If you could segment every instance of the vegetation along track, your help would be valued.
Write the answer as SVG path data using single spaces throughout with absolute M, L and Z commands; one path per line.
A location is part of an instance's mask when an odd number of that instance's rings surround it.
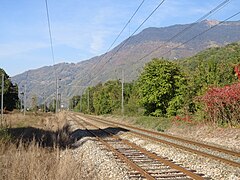
M 240 153 L 238 152 L 233 151 L 214 146 L 205 144 L 190 140 L 178 137 L 163 133 L 148 130 L 120 123 L 113 121 L 103 119 L 87 115 L 82 115 L 82 114 L 79 116 L 83 116 L 92 120 L 93 121 L 95 121 L 109 125 L 112 125 L 124 128 L 128 130 L 132 133 L 141 137 L 146 138 L 151 140 L 169 145 L 173 147 L 182 149 L 189 152 L 209 158 L 216 159 L 214 160 L 220 161 L 229 165 L 240 168 Z
M 97 138 L 99 142 L 107 147 L 107 149 L 111 151 L 123 162 L 127 164 L 130 168 L 129 177 L 132 179 L 167 179 L 172 180 L 176 179 L 181 180 L 195 179 L 199 180 L 208 179 L 208 178 L 201 174 L 197 174 L 194 170 L 189 170 L 180 166 L 170 160 L 158 156 L 154 153 L 148 151 L 127 140 L 122 139 L 118 136 L 113 134 L 110 129 L 102 129 L 96 126 L 91 123 L 86 121 L 84 117 L 82 118 L 78 116 L 74 116 L 75 122 L 79 125 L 83 127 L 88 133 Z M 96 129 L 102 134 L 96 133 Z M 92 127 L 94 127 L 94 131 Z

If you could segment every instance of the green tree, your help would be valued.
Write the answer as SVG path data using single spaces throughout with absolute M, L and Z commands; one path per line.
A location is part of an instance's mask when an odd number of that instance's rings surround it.
M 184 67 L 188 74 L 192 84 L 193 91 L 195 91 L 196 95 L 201 95 L 206 91 L 209 86 L 215 86 L 222 87 L 226 85 L 231 84 L 234 82 L 237 82 L 237 77 L 235 76 L 234 67 L 236 65 L 239 63 L 240 51 L 240 43 L 233 43 L 223 47 L 211 48 L 199 53 L 192 57 L 180 60 L 179 63 L 182 67 Z
M 186 85 L 186 81 L 183 75 L 180 71 L 180 68 L 174 63 L 166 60 L 160 59 L 153 59 L 150 63 L 146 64 L 146 65 L 137 82 L 139 96 L 140 96 L 139 102 L 145 109 L 145 114 L 150 115 L 159 116 L 172 115 L 176 114 L 178 109 L 180 109 L 184 100 L 184 93 Z
M 75 111 L 79 111 L 78 106 L 79 101 L 80 103 L 80 98 L 81 98 L 78 94 L 77 96 L 73 96 L 69 101 L 69 109 L 73 109 Z
M 124 109 L 126 115 L 134 116 L 137 115 L 143 115 L 143 109 L 141 105 L 139 104 L 139 100 L 140 96 L 138 92 L 138 87 L 136 82 L 132 82 L 134 83 L 129 83 L 124 87 L 126 87 L 124 92 L 126 93 L 124 101 L 125 106 L 124 107 L 125 111 Z
M 16 84 L 12 84 L 11 79 L 10 81 L 9 77 L 4 70 L 0 68 L 0 87 L 2 83 L 2 74 L 4 74 L 4 88 L 3 92 L 4 96 L 3 102 L 4 100 L 4 109 L 11 111 L 16 108 L 19 103 L 18 92 L 18 86 Z M 0 92 L 2 92 L 2 88 L 1 86 Z M 0 102 L 1 100 L 1 95 L 0 97 Z
M 109 81 L 104 84 L 99 84 L 95 87 L 93 95 L 93 104 L 95 111 L 96 114 L 106 114 L 111 113 L 121 107 L 121 82 L 119 81 Z
M 36 112 L 38 109 L 37 100 L 37 96 L 35 95 L 33 95 L 32 100 L 32 111 Z
M 56 111 L 56 99 L 53 99 L 49 104 L 49 111 L 54 112 Z
M 202 111 L 202 106 L 196 101 L 196 97 L 200 95 L 200 96 L 204 94 L 210 87 L 223 87 L 238 81 L 237 77 L 235 76 L 234 67 L 236 65 L 239 63 L 240 51 L 240 43 L 233 43 L 223 47 L 211 48 L 201 52 L 196 55 L 192 57 L 186 58 L 178 61 L 179 65 L 185 70 L 185 74 L 188 74 L 188 91 L 184 94 L 186 95 L 185 100 L 185 106 L 188 112 L 194 113 L 199 110 Z

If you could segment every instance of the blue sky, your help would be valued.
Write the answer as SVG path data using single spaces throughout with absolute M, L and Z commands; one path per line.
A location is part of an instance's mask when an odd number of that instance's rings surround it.
M 105 53 L 123 27 L 141 2 L 143 0 L 48 0 L 55 58 L 55 63 L 66 62 L 79 62 Z M 49 39 L 45 4 L 45 0 L 0 0 L 0 68 L 2 68 L 11 76 L 18 74 L 31 69 L 35 69 L 44 66 L 53 65 L 51 54 Z M 182 24 L 194 22 L 199 18 L 222 2 L 223 0 L 194 1 L 184 0 L 166 0 L 162 6 L 158 9 L 142 27 L 139 32 L 143 29 L 149 27 L 163 27 L 176 24 Z M 141 8 L 114 46 L 115 46 L 125 39 L 132 33 L 160 2 L 160 0 L 146 0 Z M 240 0 L 231 0 L 226 6 L 219 11 L 208 18 L 209 19 L 223 20 L 240 10 Z M 239 15 L 231 20 L 240 20 Z

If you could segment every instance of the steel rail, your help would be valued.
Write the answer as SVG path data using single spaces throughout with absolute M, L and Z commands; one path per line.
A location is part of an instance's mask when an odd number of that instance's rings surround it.
M 216 160 L 221 161 L 228 164 L 232 166 L 239 167 L 240 167 L 240 163 L 233 161 L 217 156 L 210 154 L 197 150 L 181 145 L 170 142 L 165 140 L 161 140 L 161 139 L 144 134 L 134 131 L 130 131 L 130 132 L 135 134 L 141 137 L 144 137 L 152 140 L 158 142 L 165 144 L 167 144 L 174 147 L 188 151 L 192 153 L 204 156 L 208 158 L 211 158 Z M 157 135 L 161 135 L 162 133 L 153 132 L 153 131 L 146 130 L 139 128 L 134 127 L 127 125 L 121 124 L 123 123 L 118 123 L 111 121 L 106 122 L 106 120 L 103 120 L 99 118 L 94 117 L 95 118 L 91 120 L 98 121 L 99 121 L 106 124 L 113 125 L 113 124 L 115 125 L 117 124 L 123 127 L 127 127 L 133 129 L 135 129 L 141 131 L 143 130 L 145 132 Z M 192 141 L 189 141 L 190 144 L 193 144 Z M 93 118 L 93 117 L 89 117 L 88 115 L 88 118 Z M 202 145 L 205 145 L 203 144 L 199 143 Z M 220 150 L 218 151 L 221 152 Z M 181 139 L 180 137 L 179 139 Z M 207 146 L 209 146 L 208 144 Z M 215 148 L 217 148 L 216 146 Z M 208 149 L 210 149 L 209 147 Z M 218 148 L 220 149 L 222 148 Z
M 107 133 L 113 137 L 113 138 L 122 142 L 133 148 L 138 150 L 144 154 L 145 154 L 149 157 L 162 163 L 174 169 L 179 171 L 192 178 L 196 180 L 204 180 L 204 178 L 203 177 L 192 172 L 182 167 L 177 165 L 172 162 L 162 158 L 142 148 L 131 142 L 127 140 L 121 139 L 120 137 L 113 134 L 110 131 L 102 129 L 98 127 L 93 124 L 86 121 L 87 120 L 80 119 L 83 121 L 87 124 L 94 127 Z M 104 140 L 103 141 L 106 143 Z
M 88 129 L 82 124 L 80 125 L 84 128 L 86 128 L 84 129 L 95 137 L 103 144 L 118 156 L 121 160 L 125 162 L 133 169 L 141 174 L 141 175 L 150 180 L 154 180 L 155 178 L 153 177 L 147 172 L 136 164 L 130 160 L 124 155 L 120 152 L 115 149 L 108 143 L 101 138 L 95 133 Z M 86 124 L 90 124 L 88 123 L 87 122 L 83 120 Z M 99 130 L 101 129 L 97 127 Z M 80 124 L 79 122 L 78 124 Z M 94 127 L 96 127 L 95 125 Z
M 214 146 L 205 144 L 190 140 L 184 138 L 180 138 L 175 136 L 166 134 L 159 132 L 152 131 L 136 127 L 128 125 L 121 123 L 116 122 L 109 120 L 107 120 L 107 122 L 110 122 L 115 124 L 119 124 L 119 125 L 133 129 L 137 129 L 136 130 L 145 132 L 151 134 L 161 136 L 172 139 L 184 142 L 198 146 L 204 147 L 205 148 L 210 149 L 228 154 L 235 156 L 240 157 L 240 152 L 237 152 L 229 150 Z M 106 120 L 104 120 L 100 118 L 94 117 L 95 118 L 105 122 Z
M 94 136 L 103 144 L 107 147 L 113 152 L 122 160 L 127 163 L 130 167 L 137 171 L 143 176 L 150 180 L 154 180 L 155 178 L 153 177 L 143 169 L 136 164 L 130 160 L 125 156 L 121 153 L 115 149 L 109 144 L 102 139 L 103 138 L 98 137 L 95 133 L 90 130 L 86 129 L 86 130 Z

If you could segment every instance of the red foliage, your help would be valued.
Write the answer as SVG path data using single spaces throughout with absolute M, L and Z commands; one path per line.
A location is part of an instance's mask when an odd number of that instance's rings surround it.
M 183 122 L 188 123 L 192 123 L 191 117 L 188 115 L 182 117 L 180 116 L 175 116 L 174 121 Z
M 234 67 L 234 72 L 235 70 L 236 75 L 240 81 L 240 64 Z
M 240 121 L 240 83 L 236 83 L 236 84 L 229 85 L 222 88 L 218 88 L 214 87 L 215 88 L 210 88 L 205 95 L 200 98 L 200 100 L 204 103 L 206 108 L 205 110 L 209 116 L 212 121 L 217 122 L 226 122 L 232 124 L 239 123 Z

